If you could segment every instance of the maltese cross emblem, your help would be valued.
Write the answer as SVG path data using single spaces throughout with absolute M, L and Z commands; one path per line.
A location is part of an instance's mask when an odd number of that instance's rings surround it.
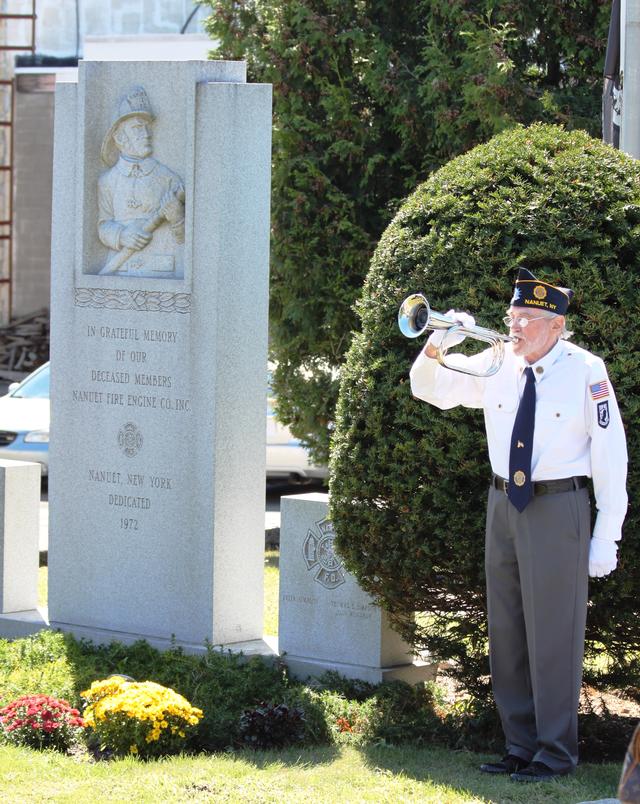
M 309 529 L 302 547 L 303 555 L 308 570 L 316 570 L 314 580 L 327 589 L 334 589 L 345 582 L 345 578 L 340 560 L 334 552 L 333 544 L 335 535 L 331 521 L 325 518 L 315 524 L 315 529 Z

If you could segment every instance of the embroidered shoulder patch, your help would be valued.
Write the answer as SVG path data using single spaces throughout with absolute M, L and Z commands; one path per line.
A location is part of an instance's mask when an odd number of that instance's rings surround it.
M 598 425 L 602 428 L 607 428 L 610 421 L 610 416 L 608 399 L 604 401 L 598 402 L 597 407 L 597 411 Z
M 607 380 L 603 380 L 599 382 L 589 386 L 592 398 L 592 399 L 596 400 L 604 398 L 609 395 L 609 389 Z

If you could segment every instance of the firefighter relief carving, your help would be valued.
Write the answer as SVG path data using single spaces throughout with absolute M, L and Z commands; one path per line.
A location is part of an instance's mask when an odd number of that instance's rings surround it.
M 183 181 L 176 173 L 153 157 L 152 125 L 155 119 L 145 88 L 135 85 L 120 100 L 116 116 L 102 143 L 101 159 L 109 167 L 100 177 L 98 183 L 98 237 L 109 251 L 107 258 L 99 271 L 99 275 L 118 275 L 165 278 L 181 278 L 183 274 L 182 263 L 182 247 L 185 237 L 185 195 Z

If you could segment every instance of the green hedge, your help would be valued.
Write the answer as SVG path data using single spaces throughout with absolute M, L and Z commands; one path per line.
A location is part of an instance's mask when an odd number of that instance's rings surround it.
M 247 60 L 249 80 L 274 84 L 270 335 L 272 357 L 278 365 L 273 378 L 280 419 L 310 446 L 318 460 L 327 460 L 329 428 L 333 420 L 338 387 L 335 372 L 342 364 L 356 324 L 351 306 L 359 295 L 376 243 L 406 194 L 448 160 L 518 122 L 560 122 L 598 134 L 602 68 L 610 5 L 599 0 L 536 0 L 309 0 L 206 0 L 212 11 L 205 28 L 219 45 L 213 56 Z
M 608 578 L 591 582 L 587 654 L 591 677 L 605 674 L 612 683 L 638 684 L 640 632 L 640 558 L 637 507 L 640 454 L 638 423 L 640 368 L 637 319 L 640 312 L 640 167 L 637 162 L 581 132 L 569 133 L 557 126 L 537 125 L 501 134 L 443 167 L 407 199 L 377 247 L 358 307 L 362 330 L 354 339 L 342 375 L 331 467 L 331 516 L 336 526 L 338 549 L 363 586 L 389 609 L 406 639 L 442 657 L 458 659 L 466 685 L 480 696 L 488 695 L 483 556 L 485 502 L 490 473 L 481 412 L 459 409 L 443 412 L 411 397 L 408 372 L 423 342 L 406 340 L 397 330 L 397 308 L 408 293 L 423 290 L 437 312 L 453 308 L 472 311 L 480 325 L 500 330 L 518 265 L 524 260 L 537 276 L 576 289 L 568 320 L 576 342 L 601 356 L 607 364 L 626 426 L 630 457 L 629 508 L 617 571 Z M 612 658 L 608 666 L 592 664 L 603 649 Z M 409 619 L 413 611 L 426 612 L 415 627 Z
M 161 653 L 142 640 L 130 646 L 116 643 L 100 647 L 61 633 L 43 631 L 33 636 L 13 641 L 0 639 L 0 706 L 22 695 L 44 693 L 63 698 L 81 707 L 80 693 L 94 681 L 118 672 L 142 680 L 152 680 L 177 690 L 205 712 L 186 748 L 190 751 L 234 750 L 247 743 L 242 740 L 243 713 L 300 708 L 304 713 L 304 745 L 349 743 L 363 746 L 384 743 L 443 744 L 458 749 L 500 751 L 503 740 L 497 718 L 486 708 L 464 699 L 452 703 L 435 684 L 411 686 L 402 682 L 387 682 L 377 685 L 345 678 L 331 671 L 309 686 L 286 678 L 281 669 L 256 656 L 246 663 L 240 656 L 209 650 L 204 656 L 188 656 L 177 648 Z M 604 718 L 590 713 L 580 716 L 581 757 L 588 762 L 620 761 L 637 721 L 605 713 Z M 295 721 L 290 729 L 277 728 L 279 743 L 301 737 Z M 92 733 L 84 735 L 92 742 Z

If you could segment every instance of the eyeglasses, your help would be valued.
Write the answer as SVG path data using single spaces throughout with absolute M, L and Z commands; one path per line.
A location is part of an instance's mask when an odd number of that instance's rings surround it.
M 505 316 L 502 320 L 506 326 L 511 327 L 516 324 L 523 329 L 527 327 L 529 323 L 540 319 L 547 318 L 547 316 L 540 316 L 531 318 L 522 316 L 521 317 L 513 318 L 510 316 Z

